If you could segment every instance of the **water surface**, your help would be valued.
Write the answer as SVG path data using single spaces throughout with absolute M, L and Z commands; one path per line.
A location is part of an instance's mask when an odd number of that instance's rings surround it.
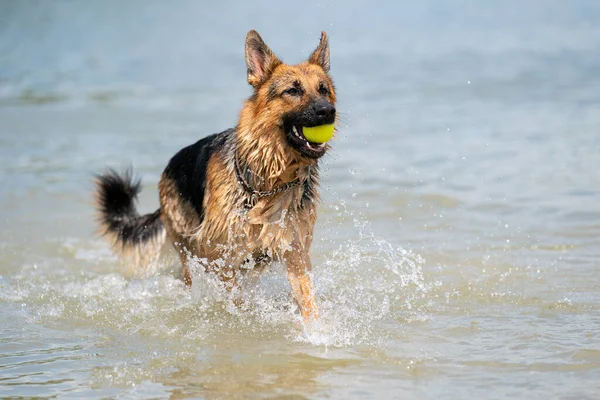
M 161 398 L 446 398 L 595 399 L 600 391 L 600 111 L 600 6 L 594 1 L 489 2 L 428 0 L 375 6 L 361 1 L 292 4 L 229 2 L 2 2 L 0 8 L 0 397 Z M 243 39 L 254 27 L 281 58 L 292 63 L 302 61 L 316 47 L 321 29 L 329 33 L 342 122 L 331 153 L 323 161 L 322 200 L 312 254 L 322 321 L 307 329 L 300 323 L 282 267 L 276 264 L 262 277 L 245 310 L 234 308 L 209 279 L 197 279 L 190 293 L 177 278 L 176 262 L 166 260 L 162 274 L 129 279 L 105 242 L 95 235 L 91 178 L 104 168 L 134 166 L 144 182 L 139 209 L 150 212 L 158 206 L 156 183 L 168 159 L 181 148 L 206 135 L 233 126 L 244 98 L 249 95 L 243 58 Z

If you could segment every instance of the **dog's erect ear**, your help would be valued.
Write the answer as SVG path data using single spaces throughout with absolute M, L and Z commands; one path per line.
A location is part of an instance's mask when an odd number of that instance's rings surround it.
M 308 60 L 310 63 L 320 65 L 325 72 L 329 72 L 330 68 L 330 52 L 327 34 L 322 30 L 319 46 L 313 51 Z
M 256 30 L 250 30 L 247 35 L 245 45 L 245 59 L 247 67 L 247 78 L 250 85 L 257 87 L 268 78 L 273 71 L 281 62 L 264 42 Z

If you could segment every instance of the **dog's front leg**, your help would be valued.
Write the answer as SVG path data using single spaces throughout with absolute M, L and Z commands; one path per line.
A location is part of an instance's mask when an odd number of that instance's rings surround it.
M 292 291 L 300 309 L 303 318 L 306 323 L 319 318 L 319 312 L 316 303 L 315 295 L 312 282 L 310 275 L 311 269 L 311 262 L 307 253 L 303 251 L 290 251 L 286 258 L 286 262 L 288 278 L 291 285 Z

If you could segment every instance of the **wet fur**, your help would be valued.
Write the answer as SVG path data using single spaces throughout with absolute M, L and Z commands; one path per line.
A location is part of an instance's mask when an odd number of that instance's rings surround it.
M 306 62 L 293 66 L 282 63 L 266 45 L 255 31 L 249 31 L 246 41 L 246 62 L 248 69 L 248 81 L 254 88 L 252 96 L 245 102 L 236 127 L 204 138 L 180 151 L 170 160 L 159 181 L 160 210 L 141 217 L 135 209 L 135 201 L 140 185 L 129 173 L 122 176 L 112 171 L 97 178 L 97 206 L 104 233 L 112 239 L 116 249 L 123 254 L 134 254 L 136 261 L 146 262 L 157 255 L 159 246 L 168 236 L 178 252 L 183 268 L 184 281 L 191 286 L 193 274 L 190 270 L 190 260 L 194 260 L 208 272 L 215 273 L 230 290 L 235 289 L 240 274 L 250 269 L 259 272 L 271 259 L 285 262 L 293 293 L 305 320 L 319 318 L 310 276 L 311 267 L 309 252 L 313 237 L 318 197 L 318 159 L 329 145 L 315 153 L 310 146 L 301 146 L 290 139 L 289 124 L 311 126 L 333 122 L 335 90 L 329 74 L 329 45 L 324 31 L 319 45 Z M 300 184 L 281 193 L 261 198 L 248 210 L 249 194 L 240 183 L 236 171 L 236 161 L 246 181 L 254 190 L 267 191 L 296 180 Z
M 151 214 L 141 215 L 137 212 L 135 203 L 141 188 L 141 180 L 133 178 L 132 171 L 128 170 L 120 174 L 110 168 L 105 174 L 96 176 L 96 200 L 98 215 L 98 222 L 101 227 L 101 233 L 109 237 L 115 251 L 123 256 L 136 265 L 147 267 L 157 259 L 166 237 L 166 232 L 162 222 L 160 209 Z

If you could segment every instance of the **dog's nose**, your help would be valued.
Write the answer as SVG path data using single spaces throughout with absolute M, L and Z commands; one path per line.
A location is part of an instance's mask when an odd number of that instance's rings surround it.
M 334 105 L 330 103 L 326 102 L 322 102 L 315 105 L 315 112 L 318 117 L 325 118 L 330 118 L 335 116 L 335 114 L 336 110 Z

